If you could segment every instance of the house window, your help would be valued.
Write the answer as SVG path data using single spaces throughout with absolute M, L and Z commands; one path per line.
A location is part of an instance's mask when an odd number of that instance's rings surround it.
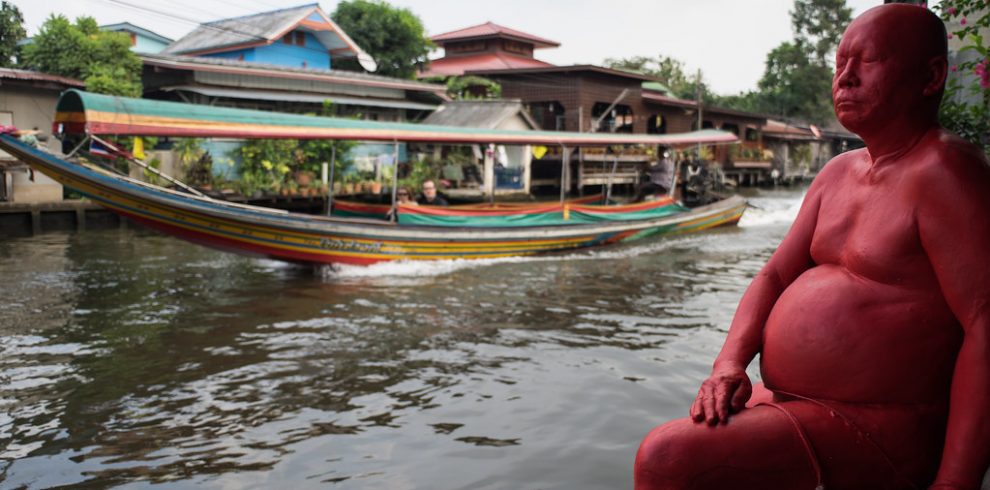
M 295 37 L 295 45 L 300 46 L 304 46 L 305 44 L 305 33 L 301 31 L 294 31 Z
M 503 43 L 503 48 L 509 52 L 528 56 L 532 56 L 532 49 L 531 45 L 517 41 L 505 40 Z
M 456 53 L 480 51 L 484 50 L 487 44 L 483 41 L 475 41 L 473 42 L 452 43 L 445 45 L 445 52 L 450 53 Z
M 625 133 L 632 133 L 634 118 L 632 110 L 629 106 L 620 104 L 610 107 L 611 104 L 603 102 L 596 102 L 592 108 L 592 115 L 593 121 L 599 121 L 599 125 L 594 131 Z M 606 109 L 611 109 L 606 113 Z
M 130 33 L 130 42 L 131 46 L 135 46 L 136 44 L 137 38 L 135 33 Z
M 655 114 L 648 119 L 647 126 L 647 134 L 666 134 L 667 130 L 667 120 L 663 116 L 659 114 Z

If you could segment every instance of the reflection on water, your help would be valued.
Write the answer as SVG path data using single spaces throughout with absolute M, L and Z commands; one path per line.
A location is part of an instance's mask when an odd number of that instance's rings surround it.
M 0 240 L 0 277 L 5 278 L 0 308 L 0 487 L 139 486 L 167 481 L 181 487 L 494 488 L 629 488 L 632 459 L 640 438 L 656 423 L 682 415 L 718 349 L 740 294 L 783 236 L 799 202 L 799 191 L 762 192 L 740 227 L 567 256 L 429 264 L 396 264 L 331 272 L 215 252 L 144 231 L 123 229 Z

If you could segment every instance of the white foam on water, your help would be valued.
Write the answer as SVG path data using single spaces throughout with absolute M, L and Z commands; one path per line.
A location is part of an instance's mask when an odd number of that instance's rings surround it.
M 697 235 L 687 235 L 646 242 L 632 246 L 613 245 L 603 249 L 581 250 L 563 254 L 485 259 L 461 259 L 426 261 L 401 261 L 385 262 L 364 266 L 340 265 L 332 266 L 320 266 L 319 272 L 326 279 L 369 279 L 403 277 L 415 278 L 434 277 L 446 275 L 463 270 L 479 268 L 502 264 L 537 263 L 583 260 L 622 259 L 659 251 L 689 241 L 698 240 Z
M 744 214 L 739 223 L 739 227 L 751 227 L 764 226 L 785 223 L 792 223 L 796 218 L 800 209 L 804 196 L 803 195 L 797 198 L 784 200 L 778 199 L 766 199 L 754 198 L 749 201 L 751 205 Z

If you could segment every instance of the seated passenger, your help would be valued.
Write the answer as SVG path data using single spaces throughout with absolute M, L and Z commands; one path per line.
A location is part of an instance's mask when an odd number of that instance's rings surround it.
M 412 206 L 417 206 L 419 203 L 412 199 L 412 193 L 408 187 L 403 186 L 398 188 L 397 193 L 397 202 L 399 205 Z
M 635 201 L 640 201 L 650 199 L 656 196 L 665 195 L 669 194 L 672 185 L 674 170 L 674 164 L 669 158 L 669 154 L 665 152 L 662 159 L 657 161 L 652 162 L 651 167 L 647 171 L 647 180 L 640 184 Z
M 432 180 L 425 180 L 422 185 L 422 194 L 417 200 L 418 204 L 436 206 L 448 206 L 448 202 L 442 197 L 437 194 L 436 183 Z

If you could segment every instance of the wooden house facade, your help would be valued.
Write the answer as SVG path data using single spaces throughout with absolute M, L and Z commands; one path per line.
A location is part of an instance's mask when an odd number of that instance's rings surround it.
M 687 133 L 698 128 L 696 102 L 672 97 L 661 91 L 644 88 L 659 80 L 646 75 L 591 65 L 577 65 L 505 70 L 477 70 L 466 73 L 487 77 L 501 84 L 503 97 L 522 99 L 534 120 L 544 129 L 589 132 L 620 132 L 650 134 Z M 580 192 L 583 187 L 601 185 L 605 183 L 637 185 L 650 161 L 658 159 L 657 149 L 629 149 L 617 154 L 608 149 L 581 149 L 570 157 L 570 169 L 565 176 L 565 186 Z M 747 148 L 762 145 L 761 128 L 766 122 L 766 116 L 721 108 L 702 106 L 702 128 L 721 129 L 735 133 Z M 552 185 L 559 181 L 560 152 L 552 149 L 544 158 L 533 162 L 533 185 Z M 708 147 L 709 158 L 731 172 L 736 154 L 728 146 Z

